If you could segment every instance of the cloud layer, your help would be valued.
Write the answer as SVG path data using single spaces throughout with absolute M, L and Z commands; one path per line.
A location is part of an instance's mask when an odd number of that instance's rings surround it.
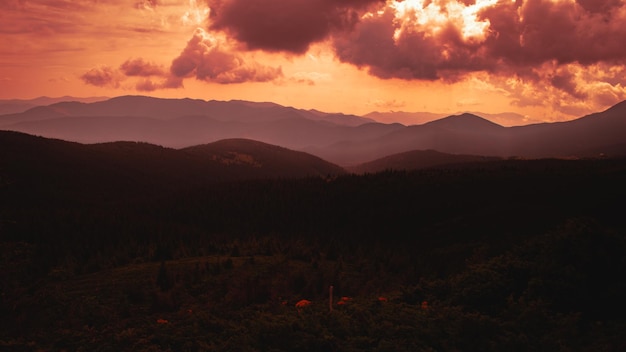
M 334 1 L 330 0 L 208 0 L 211 11 L 209 29 L 215 31 L 221 31 L 238 42 L 243 49 L 296 54 L 306 53 L 312 43 L 328 41 L 339 60 L 367 70 L 370 74 L 383 79 L 397 78 L 408 80 L 440 80 L 451 83 L 487 72 L 490 81 L 511 96 L 517 105 L 544 104 L 547 94 L 558 96 L 563 103 L 552 105 L 563 112 L 559 105 L 581 105 L 576 111 L 584 110 L 584 105 L 626 99 L 626 79 L 622 74 L 626 59 L 626 3 L 622 0 L 354 0 Z M 518 96 L 522 90 L 534 98 Z
M 385 78 L 426 79 L 453 78 L 465 72 L 486 71 L 496 73 L 509 70 L 518 72 L 519 68 L 527 68 L 553 61 L 561 65 L 573 63 L 588 65 L 604 62 L 624 62 L 626 58 L 626 46 L 622 44 L 626 38 L 626 6 L 621 1 L 609 0 L 592 1 L 554 0 L 525 0 L 509 1 L 485 0 L 467 1 L 469 6 L 455 0 L 437 1 L 406 0 L 401 2 L 391 1 L 377 13 L 370 13 L 362 17 L 354 31 L 333 38 L 334 48 L 342 61 L 368 68 L 372 74 Z

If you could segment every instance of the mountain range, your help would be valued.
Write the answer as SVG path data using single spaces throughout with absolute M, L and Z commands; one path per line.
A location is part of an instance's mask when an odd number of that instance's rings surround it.
M 0 129 L 89 144 L 122 141 L 145 142 L 168 148 L 180 149 L 230 139 L 246 139 L 309 153 L 337 165 L 352 167 L 396 154 L 417 150 L 430 150 L 448 154 L 524 158 L 613 156 L 626 155 L 626 102 L 619 103 L 607 110 L 566 122 L 534 124 L 507 128 L 475 114 L 465 113 L 441 118 L 421 124 L 407 126 L 399 123 L 380 123 L 371 118 L 353 115 L 325 113 L 315 110 L 302 110 L 271 103 L 259 103 L 243 101 L 209 101 L 189 99 L 164 99 L 139 96 L 123 96 L 96 102 L 62 102 L 36 107 L 20 113 L 0 115 Z
M 449 116 L 451 114 L 426 112 L 408 112 L 400 111 L 380 112 L 374 111 L 363 116 L 382 123 L 400 123 L 408 126 L 411 125 L 419 125 Z M 541 122 L 532 118 L 513 112 L 495 113 L 490 113 L 467 111 L 456 113 L 459 114 L 468 113 L 476 115 L 503 126 L 508 127 L 526 125 Z
M 20 113 L 39 106 L 44 106 L 61 102 L 72 101 L 87 103 L 102 101 L 109 99 L 108 97 L 89 97 L 83 98 L 67 96 L 57 97 L 56 98 L 43 96 L 32 99 L 16 99 L 0 100 L 0 115 L 9 114 Z

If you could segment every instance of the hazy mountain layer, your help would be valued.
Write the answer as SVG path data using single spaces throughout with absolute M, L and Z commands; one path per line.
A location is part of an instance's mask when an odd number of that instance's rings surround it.
M 44 106 L 61 102 L 72 101 L 87 103 L 90 103 L 110 99 L 107 97 L 93 97 L 81 98 L 66 96 L 55 98 L 41 96 L 33 99 L 14 99 L 0 100 L 0 115 L 9 114 L 21 113 L 38 106 Z
M 140 141 L 173 148 L 181 148 L 233 138 L 244 138 L 307 152 L 339 165 L 352 166 L 395 154 L 415 150 L 434 150 L 442 153 L 506 157 L 581 157 L 626 154 L 626 101 L 604 111 L 567 122 L 538 124 L 514 127 L 505 127 L 470 113 L 447 117 L 419 125 L 383 124 L 351 115 L 329 114 L 313 110 L 300 110 L 271 103 L 256 103 L 241 101 L 222 102 L 185 99 L 160 99 L 136 96 L 126 96 L 89 104 L 76 102 L 54 104 L 29 110 L 23 113 L 0 116 L 0 128 L 82 143 L 97 143 L 119 141 Z
M 400 123 L 406 125 L 418 125 L 426 123 L 448 116 L 448 114 L 427 112 L 406 112 L 402 111 L 380 112 L 375 111 L 364 115 L 364 117 L 370 118 L 378 122 L 385 123 Z M 484 118 L 500 125 L 508 127 L 526 125 L 541 122 L 520 114 L 511 112 L 497 113 L 488 113 L 471 111 L 461 112 L 462 113 L 470 113 Z

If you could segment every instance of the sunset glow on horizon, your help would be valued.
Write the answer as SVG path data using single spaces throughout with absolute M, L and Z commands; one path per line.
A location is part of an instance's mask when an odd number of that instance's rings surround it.
M 357 114 L 375 111 L 425 111 L 451 114 L 460 111 L 517 112 L 533 120 L 552 121 L 569 120 L 610 107 L 626 97 L 626 0 L 132 0 L 4 0 L 0 5 L 0 99 L 70 96 L 74 97 L 136 95 L 174 98 L 267 101 L 300 108 Z

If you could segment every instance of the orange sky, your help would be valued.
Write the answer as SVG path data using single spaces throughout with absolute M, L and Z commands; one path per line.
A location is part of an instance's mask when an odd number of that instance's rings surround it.
M 463 111 L 501 112 L 515 111 L 534 119 L 550 121 L 569 119 L 606 108 L 626 98 L 626 3 L 622 0 L 195 0 L 2 0 L 0 7 L 0 99 L 71 95 L 81 97 L 138 94 L 162 97 L 191 97 L 200 99 L 270 101 L 300 108 L 315 108 L 323 111 L 362 114 L 372 111 L 426 111 L 448 113 Z

